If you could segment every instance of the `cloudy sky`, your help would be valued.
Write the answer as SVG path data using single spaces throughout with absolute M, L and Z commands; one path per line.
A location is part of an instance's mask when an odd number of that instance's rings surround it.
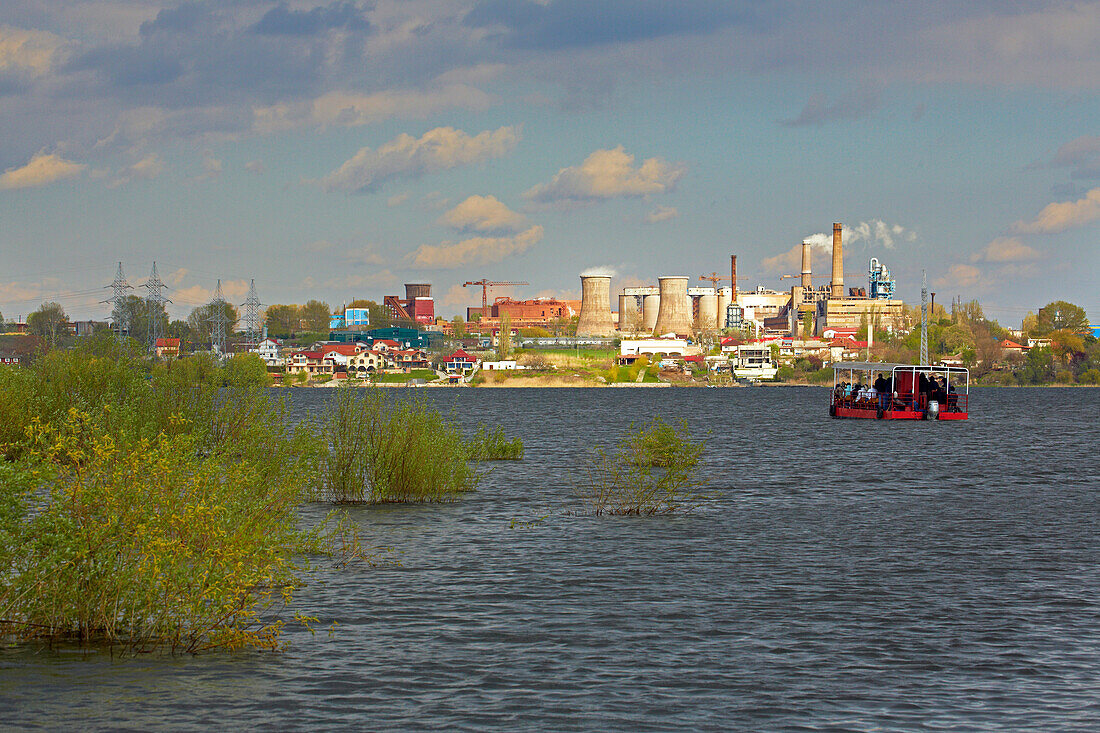
M 74 318 L 105 318 L 107 286 L 120 260 L 131 283 L 140 287 L 155 259 L 178 316 L 209 298 L 219 277 L 230 301 L 241 302 L 253 277 L 263 303 L 379 299 L 410 281 L 432 282 L 439 312 L 450 315 L 480 300 L 480 290 L 459 285 L 482 277 L 531 283 L 510 291 L 517 296 L 577 295 L 579 272 L 596 266 L 616 272 L 616 285 L 649 283 L 661 274 L 726 273 L 731 252 L 739 256 L 741 286 L 789 286 L 802 239 L 816 241 L 815 270 L 827 276 L 826 236 L 835 220 L 847 226 L 847 284 L 865 284 L 867 258 L 876 256 L 894 271 L 903 299 L 918 301 L 922 267 L 939 301 L 978 298 L 1005 324 L 1058 297 L 1079 303 L 1100 321 L 1100 2 L 942 1 L 740 2 L 733 0 L 215 0 L 3 0 L 0 17 L 0 310 L 8 319 L 27 314 L 46 298 L 59 300 Z

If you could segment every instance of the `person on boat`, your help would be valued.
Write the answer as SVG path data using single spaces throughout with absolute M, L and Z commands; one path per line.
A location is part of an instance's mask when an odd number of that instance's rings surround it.
M 881 372 L 879 374 L 873 385 L 878 397 L 880 407 L 885 410 L 888 404 L 888 400 L 891 392 L 890 385 L 888 381 Z

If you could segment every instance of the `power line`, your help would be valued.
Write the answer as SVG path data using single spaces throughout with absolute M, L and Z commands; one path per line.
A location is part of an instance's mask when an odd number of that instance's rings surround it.
M 209 304 L 209 314 L 207 320 L 212 324 L 211 337 L 211 348 L 220 358 L 225 352 L 225 346 L 226 328 L 228 320 L 226 313 L 228 305 L 223 296 L 220 279 L 219 279 L 212 299 Z
M 150 315 L 151 326 L 150 331 L 150 347 L 155 350 L 158 340 L 164 336 L 165 325 L 162 318 L 166 313 L 165 304 L 172 302 L 163 295 L 165 287 L 158 274 L 155 260 L 152 265 L 150 276 L 143 287 L 147 290 L 146 304 Z
M 109 287 L 112 291 L 112 297 L 105 302 L 112 305 L 112 312 L 111 316 L 116 336 L 120 341 L 125 333 L 129 328 L 129 320 L 127 310 L 124 306 L 128 291 L 133 289 L 125 279 L 121 262 L 119 262 L 117 272 L 114 280 Z
M 248 295 L 245 301 L 242 305 L 245 309 L 244 318 L 244 323 L 247 334 L 247 338 L 250 343 L 256 343 L 258 339 L 259 321 L 259 311 L 261 304 L 256 289 L 254 279 L 250 283 L 250 287 Z

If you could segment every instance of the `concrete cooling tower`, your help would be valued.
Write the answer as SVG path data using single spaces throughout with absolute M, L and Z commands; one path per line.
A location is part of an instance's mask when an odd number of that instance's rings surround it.
M 659 310 L 654 330 L 655 334 L 660 335 L 671 333 L 686 335 L 692 333 L 693 310 L 691 301 L 687 295 L 688 281 L 687 276 L 658 277 L 660 296 Z
M 705 330 L 713 330 L 717 328 L 717 320 L 718 304 L 719 298 L 717 292 L 702 294 L 699 299 L 699 303 L 697 323 L 699 328 Z
M 647 292 L 643 297 L 643 313 L 642 318 L 644 331 L 652 333 L 656 325 L 660 304 L 660 294 L 658 288 L 652 288 L 652 292 Z
M 604 337 L 613 335 L 615 330 L 610 308 L 610 284 L 611 278 L 607 276 L 581 276 L 582 297 L 581 309 L 577 327 L 577 336 L 593 336 Z
M 726 328 L 727 310 L 732 301 L 732 289 L 724 287 L 719 289 L 718 300 L 717 325 L 719 329 Z

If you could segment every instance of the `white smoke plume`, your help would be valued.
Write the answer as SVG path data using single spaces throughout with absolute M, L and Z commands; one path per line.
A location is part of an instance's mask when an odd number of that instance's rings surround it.
M 593 266 L 579 273 L 581 277 L 599 276 L 606 277 L 616 277 L 617 273 L 615 269 L 609 266 Z
M 900 225 L 887 223 L 877 218 L 867 221 L 863 221 L 853 227 L 844 226 L 841 231 L 844 245 L 860 242 L 864 242 L 868 247 L 880 246 L 886 249 L 894 249 L 898 242 L 914 242 L 917 237 L 916 233 Z M 790 249 L 778 255 L 764 259 L 761 264 L 765 272 L 770 273 L 782 272 L 795 273 L 800 265 L 801 255 L 801 245 L 796 244 Z M 803 238 L 813 249 L 832 256 L 832 232 L 825 233 L 816 233 Z

